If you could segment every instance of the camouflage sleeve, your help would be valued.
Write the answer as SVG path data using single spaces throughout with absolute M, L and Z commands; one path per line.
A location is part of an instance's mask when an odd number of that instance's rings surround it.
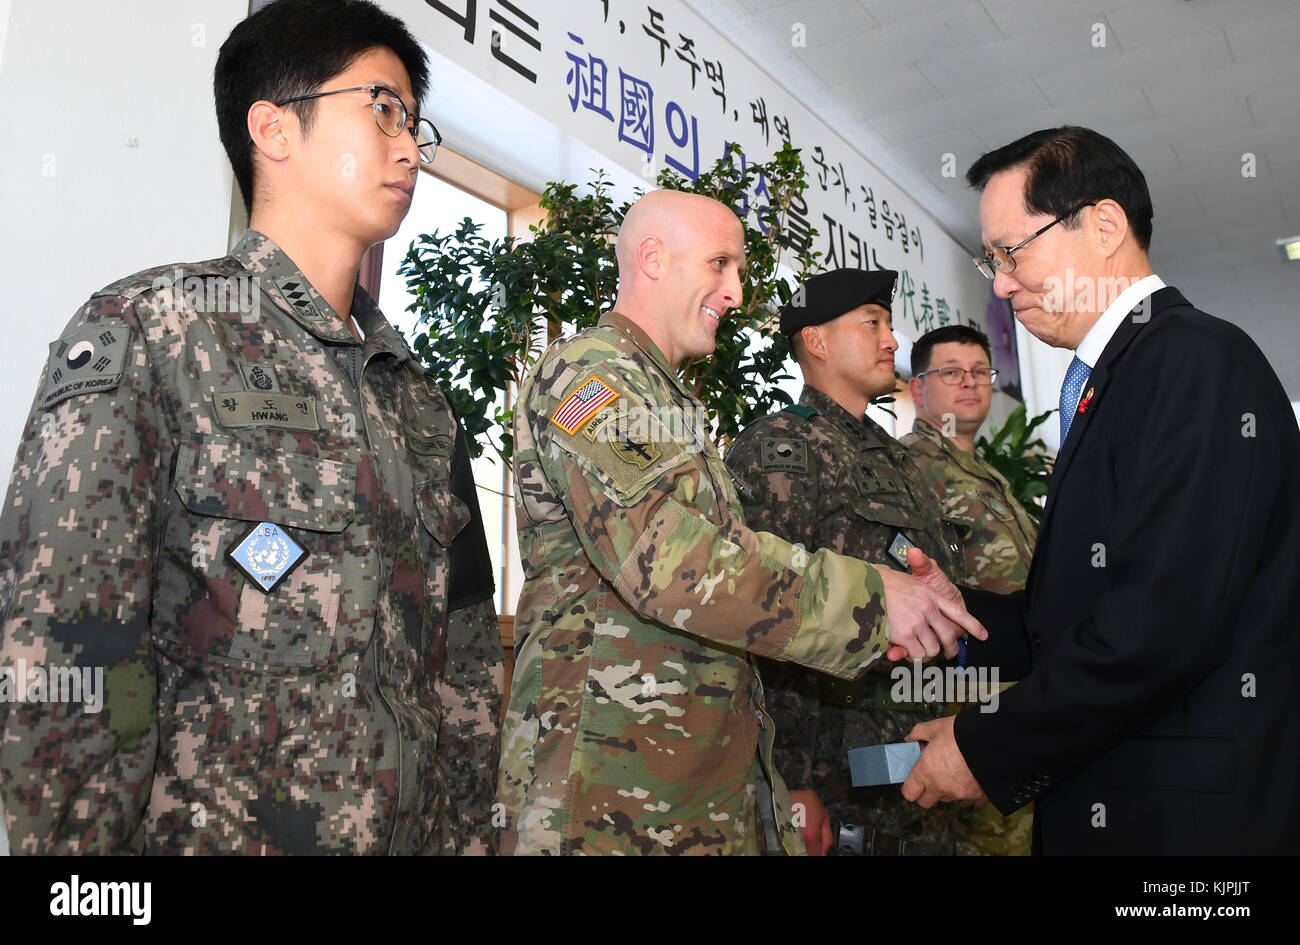
M 0 701 L 0 788 L 13 852 L 34 854 L 139 852 L 142 848 L 141 816 L 149 798 L 158 736 L 157 675 L 150 639 L 158 522 L 172 450 L 166 411 L 131 303 L 119 296 L 97 296 L 87 303 L 54 345 L 20 444 L 0 522 L 0 684 L 11 689 Z
M 495 608 L 492 569 L 463 428 L 457 434 L 451 474 L 451 491 L 469 507 L 471 519 L 452 544 L 448 594 L 447 652 L 438 694 L 444 711 L 438 738 L 438 752 L 449 779 L 455 851 L 464 854 L 494 854 L 500 832 L 491 823 L 500 745 L 499 721 L 501 716 L 504 669 L 500 630 Z
M 495 854 L 500 831 L 491 824 L 500 746 L 501 693 L 504 676 L 500 632 L 493 600 L 488 599 L 453 612 L 448 619 L 448 645 L 444 680 L 439 686 L 444 715 L 438 738 L 438 750 L 448 775 L 454 822 L 456 852 L 464 854 Z
M 788 660 L 842 677 L 853 677 L 882 655 L 888 644 L 883 584 L 874 567 L 824 550 L 811 554 L 769 533 L 752 531 L 731 515 L 716 479 L 726 479 L 726 467 L 687 436 L 671 434 L 682 427 L 666 421 L 667 435 L 643 436 L 634 431 L 639 417 L 659 414 L 645 369 L 615 347 L 588 338 L 580 362 L 552 375 L 540 370 L 524 400 L 542 470 L 561 495 L 589 559 L 632 609 L 648 618 L 710 640 L 770 658 Z M 598 414 L 585 424 L 560 424 L 573 414 L 574 398 L 595 379 L 620 397 L 623 417 L 597 429 Z M 549 489 L 548 484 L 520 481 L 519 489 Z

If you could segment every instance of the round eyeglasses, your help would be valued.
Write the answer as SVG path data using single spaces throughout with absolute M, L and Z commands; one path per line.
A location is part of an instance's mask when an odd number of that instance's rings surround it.
M 283 100 L 274 104 L 281 107 L 294 103 L 339 94 L 361 91 L 370 92 L 374 118 L 380 130 L 389 137 L 398 137 L 404 129 L 410 133 L 416 142 L 422 164 L 428 165 L 432 163 L 442 139 L 440 133 L 428 118 L 415 118 L 408 126 L 408 120 L 412 118 L 401 98 L 390 89 L 378 84 L 312 93 Z

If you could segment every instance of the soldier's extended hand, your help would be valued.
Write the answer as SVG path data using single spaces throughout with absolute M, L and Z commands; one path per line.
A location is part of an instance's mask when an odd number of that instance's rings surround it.
M 884 584 L 891 646 L 885 657 L 894 661 L 904 656 L 915 661 L 936 658 L 941 651 L 949 658 L 957 656 L 959 640 L 966 632 L 981 640 L 987 639 L 987 632 L 979 621 L 968 613 L 956 588 L 921 550 L 913 548 L 908 551 L 908 562 L 914 573 L 910 576 L 883 566 L 876 566 Z
M 912 576 L 921 581 L 938 593 L 964 608 L 964 604 L 960 592 L 939 567 L 921 549 L 913 547 L 907 550 L 907 561 L 912 572 Z

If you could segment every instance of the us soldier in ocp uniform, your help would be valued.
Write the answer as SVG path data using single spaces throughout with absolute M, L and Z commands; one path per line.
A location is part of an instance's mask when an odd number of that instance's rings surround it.
M 826 549 L 906 572 L 906 549 L 916 545 L 958 583 L 966 581 L 956 525 L 942 511 L 902 446 L 865 414 L 870 400 L 893 391 L 895 341 L 891 326 L 891 303 L 898 273 L 888 270 L 839 269 L 809 278 L 781 313 L 780 330 L 789 337 L 806 381 L 798 403 L 751 424 L 727 451 L 726 464 L 748 488 L 741 493 L 747 522 L 812 550 Z M 805 833 L 811 848 L 821 848 L 828 833 L 835 853 L 867 855 L 952 855 L 955 851 L 954 810 L 923 810 L 904 802 L 897 786 L 852 787 L 847 756 L 849 749 L 902 741 L 915 723 L 942 715 L 943 704 L 896 699 L 889 664 L 881 664 L 852 684 L 791 666 L 762 661 L 761 667 L 776 728 L 776 766 L 808 813 Z M 824 827 L 823 805 L 830 817 L 830 829 Z
M 408 209 L 420 165 L 433 159 L 437 133 L 417 116 L 429 77 L 424 52 L 401 23 L 365 1 L 280 0 L 238 24 L 220 51 L 214 80 L 219 130 L 250 213 L 250 227 L 228 257 L 139 272 L 94 294 L 54 342 L 20 446 L 0 524 L 0 662 L 105 668 L 105 693 L 99 706 L 46 702 L 0 705 L 0 786 L 13 852 L 285 853 L 486 852 L 495 844 L 491 813 L 502 667 L 489 561 L 462 431 L 450 405 L 355 279 L 365 248 L 394 234 Z
M 618 236 L 619 292 L 615 307 L 597 326 L 551 345 L 525 378 L 517 403 L 515 467 L 520 548 L 525 577 L 516 619 L 519 652 L 503 739 L 499 795 L 510 820 L 507 845 L 519 853 L 758 853 L 764 846 L 757 809 L 766 807 L 773 823 L 772 843 L 790 853 L 804 852 L 781 778 L 770 778 L 770 796 L 760 797 L 758 763 L 769 773 L 772 730 L 750 654 L 809 665 L 847 680 L 884 655 L 955 653 L 958 634 L 984 630 L 952 606 L 957 591 L 920 552 L 913 552 L 918 579 L 824 550 L 809 552 L 747 527 L 731 480 L 709 438 L 702 407 L 676 370 L 684 359 L 711 355 L 720 322 L 740 300 L 744 247 L 741 225 L 732 210 L 703 196 L 656 190 L 630 209 Z
M 914 343 L 911 354 L 912 379 L 908 381 L 917 415 L 912 432 L 902 438 L 946 514 L 960 523 L 966 571 L 976 587 L 1006 595 L 1025 586 L 1038 528 L 1016 498 L 1004 476 L 974 453 L 974 439 L 989 411 L 997 372 L 992 367 L 988 338 L 973 326 L 949 325 L 928 332 Z M 995 855 L 1029 855 L 1032 824 L 1032 805 L 1004 818 L 991 804 L 958 810 L 957 832 L 965 851 Z

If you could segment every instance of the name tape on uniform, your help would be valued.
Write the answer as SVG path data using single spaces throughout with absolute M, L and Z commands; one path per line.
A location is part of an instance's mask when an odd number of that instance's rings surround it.
M 218 392 L 211 395 L 218 423 L 228 429 L 255 427 L 272 427 L 301 430 L 319 430 L 314 398 L 282 394 L 238 391 L 234 392 Z

